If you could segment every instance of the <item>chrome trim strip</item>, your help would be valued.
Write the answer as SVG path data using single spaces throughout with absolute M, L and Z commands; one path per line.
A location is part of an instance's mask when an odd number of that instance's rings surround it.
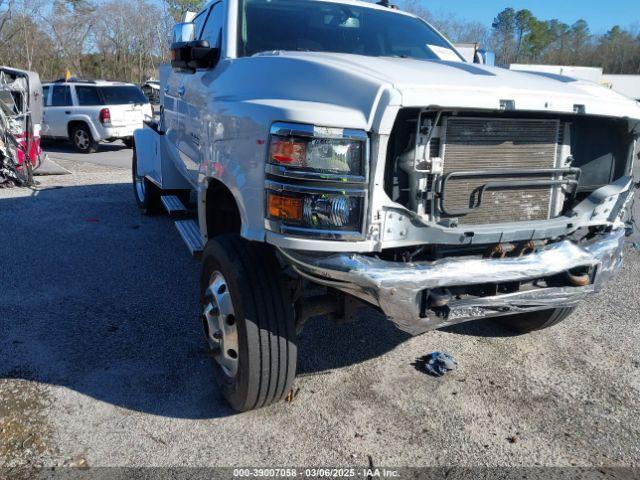
M 312 186 L 293 184 L 282 183 L 269 180 L 265 180 L 265 188 L 278 192 L 285 191 L 303 193 L 320 193 L 318 194 L 326 193 L 330 194 L 354 196 L 362 197 L 366 196 L 367 190 L 364 188 L 355 188 L 351 187 L 347 188 L 341 188 L 338 186 L 333 187 L 317 186 Z
M 361 240 L 363 237 L 362 232 L 347 230 L 330 230 L 314 229 L 284 225 L 280 225 L 280 230 L 282 234 L 303 235 L 308 236 L 312 236 L 313 238 L 338 239 L 343 241 L 348 240 Z
M 281 122 L 277 122 L 271 125 L 270 132 L 271 135 L 288 136 L 304 136 L 313 137 L 314 133 L 314 129 L 313 125 L 292 123 Z
M 366 140 L 368 136 L 365 131 L 361 130 L 344 128 L 328 127 L 316 126 L 308 124 L 304 124 L 285 122 L 274 122 L 270 129 L 270 135 L 290 136 L 297 136 L 323 138 L 336 138 L 362 140 Z
M 366 183 L 366 176 L 345 174 L 325 173 L 311 171 L 295 170 L 279 165 L 268 163 L 265 168 L 265 172 L 272 175 L 288 178 L 306 180 L 327 181 L 345 183 Z

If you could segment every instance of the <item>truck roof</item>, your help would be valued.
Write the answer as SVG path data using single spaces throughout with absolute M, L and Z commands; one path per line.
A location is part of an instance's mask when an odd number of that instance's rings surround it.
M 313 2 L 334 3 L 339 4 L 352 5 L 360 7 L 368 8 L 396 13 L 412 17 L 418 17 L 413 14 L 399 9 L 387 7 L 380 5 L 376 3 L 359 0 L 296 0 L 302 3 L 309 2 Z M 200 11 L 204 10 L 213 4 L 218 2 L 221 0 L 210 0 L 205 3 L 205 7 Z
M 69 84 L 77 85 L 96 86 L 135 86 L 135 84 L 126 82 L 113 81 L 101 80 L 93 80 L 73 79 L 67 80 L 63 79 L 59 79 L 54 81 L 45 83 L 44 85 Z

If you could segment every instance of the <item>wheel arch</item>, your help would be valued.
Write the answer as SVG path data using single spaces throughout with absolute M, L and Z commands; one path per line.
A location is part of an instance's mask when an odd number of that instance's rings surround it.
M 79 125 L 88 127 L 89 130 L 93 136 L 94 140 L 98 141 L 100 140 L 100 136 L 92 124 L 92 122 L 87 118 L 79 117 L 77 118 L 73 118 L 67 122 L 67 134 L 69 139 L 73 138 L 72 137 L 72 131 L 74 127 Z
M 213 178 L 209 178 L 206 184 L 206 188 L 200 191 L 199 197 L 199 202 L 202 233 L 209 239 L 222 234 L 241 234 L 244 223 L 239 204 L 232 192 L 224 183 L 217 179 Z

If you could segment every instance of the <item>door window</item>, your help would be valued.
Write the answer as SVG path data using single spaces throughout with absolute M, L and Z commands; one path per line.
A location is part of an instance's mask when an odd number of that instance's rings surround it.
M 71 97 L 70 90 L 69 86 L 57 85 L 53 87 L 51 103 L 51 106 L 72 106 L 72 102 Z
M 209 9 L 206 9 L 201 12 L 194 18 L 193 22 L 195 25 L 195 39 L 196 39 L 200 38 L 200 34 L 202 33 L 202 27 L 203 27 L 206 20 Z
M 223 20 L 223 10 L 220 1 L 212 6 L 208 17 L 201 34 L 200 39 L 203 40 L 207 40 L 212 48 L 220 48 L 222 26 Z
M 98 106 L 104 104 L 101 100 L 96 87 L 88 86 L 75 86 L 78 105 L 83 106 Z
M 49 97 L 50 86 L 48 85 L 44 86 L 43 87 L 43 97 L 42 95 L 43 106 L 50 106 Z

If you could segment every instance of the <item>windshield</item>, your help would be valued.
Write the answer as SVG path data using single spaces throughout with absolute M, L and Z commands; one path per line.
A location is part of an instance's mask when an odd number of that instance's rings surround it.
M 99 88 L 104 105 L 144 104 L 149 103 L 149 101 L 141 89 L 135 86 L 107 86 Z
M 245 0 L 242 4 L 240 50 L 241 55 L 248 56 L 261 52 L 278 50 L 336 52 L 379 57 L 384 56 L 423 59 L 462 60 L 442 36 L 419 19 L 391 11 L 313 0 Z

